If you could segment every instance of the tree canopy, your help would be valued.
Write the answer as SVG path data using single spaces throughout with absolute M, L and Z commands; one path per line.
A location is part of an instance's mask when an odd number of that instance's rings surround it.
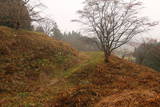
M 101 47 L 101 50 L 103 50 L 105 54 L 105 61 L 108 62 L 109 60 L 109 56 L 111 55 L 112 51 L 120 47 L 125 44 L 131 39 L 135 36 L 147 30 L 152 26 L 156 24 L 154 23 L 150 23 L 147 18 L 143 17 L 140 16 L 139 11 L 141 9 L 142 5 L 142 3 L 136 0 L 127 0 L 129 1 L 121 0 L 86 0 L 84 3 L 85 6 L 84 6 L 83 10 L 78 11 L 79 15 L 80 13 L 80 20 L 74 20 L 80 22 L 83 24 L 87 26 L 88 31 L 94 33 L 97 37 L 99 40 L 101 45 L 98 47 Z

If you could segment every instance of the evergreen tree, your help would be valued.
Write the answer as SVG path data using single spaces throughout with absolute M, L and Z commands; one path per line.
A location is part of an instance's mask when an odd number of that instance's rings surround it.
M 24 29 L 30 29 L 31 27 L 31 20 L 29 12 L 27 8 L 24 4 L 24 1 L 22 0 L 1 0 L 0 3 L 0 25 L 6 26 L 17 29 L 21 28 Z
M 58 25 L 56 23 L 53 29 L 52 28 L 53 33 L 53 37 L 59 40 L 61 40 L 63 37 L 63 35 L 58 27 Z

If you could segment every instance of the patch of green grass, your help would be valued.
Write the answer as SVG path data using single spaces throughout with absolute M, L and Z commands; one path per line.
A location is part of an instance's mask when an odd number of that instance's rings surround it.
M 83 63 L 76 65 L 65 72 L 64 71 L 64 75 L 63 75 L 66 79 L 68 77 L 77 71 L 81 70 L 82 69 L 87 66 L 92 65 L 90 66 L 95 67 L 98 63 L 103 61 L 103 53 L 101 52 L 84 52 L 85 54 L 89 56 L 90 57 L 83 62 Z
M 18 93 L 18 96 L 22 98 L 25 98 L 29 96 L 29 93 L 27 92 L 22 92 Z
M 44 66 L 50 64 L 50 63 L 49 59 L 37 59 L 38 66 L 39 65 Z
M 32 103 L 31 103 L 24 104 L 24 107 L 43 107 L 43 105 L 39 103 L 38 104 Z

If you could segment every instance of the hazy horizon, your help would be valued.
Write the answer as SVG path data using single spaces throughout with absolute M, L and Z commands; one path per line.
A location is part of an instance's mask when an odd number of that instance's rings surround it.
M 76 19 L 79 18 L 77 13 L 76 12 L 81 9 L 83 8 L 83 4 L 81 3 L 85 0 L 68 0 L 70 1 L 64 0 L 41 0 L 42 3 L 47 7 L 43 12 L 47 15 L 53 17 L 53 18 L 57 23 L 60 29 L 64 32 L 68 32 L 73 30 L 78 31 L 80 31 L 81 26 L 80 24 L 71 22 L 72 19 Z M 160 1 L 154 1 L 153 3 L 153 0 L 142 0 L 144 3 L 144 8 L 142 12 L 144 15 L 145 16 L 150 17 L 148 18 L 152 20 L 150 21 L 160 21 L 160 14 L 157 14 L 157 11 L 160 10 L 160 5 L 159 7 Z M 159 24 L 154 30 L 147 33 L 146 34 L 148 37 L 159 38 L 160 32 L 159 30 L 160 28 Z

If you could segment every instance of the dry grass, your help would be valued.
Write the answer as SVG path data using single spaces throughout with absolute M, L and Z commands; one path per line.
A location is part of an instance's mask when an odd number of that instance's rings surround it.
M 99 107 L 159 107 L 160 105 L 160 73 L 146 67 L 134 64 L 120 59 L 116 57 L 112 56 L 110 59 L 110 63 L 106 64 L 102 62 L 99 64 L 97 64 L 96 68 L 92 69 L 89 65 L 85 70 L 77 72 L 70 77 L 69 81 L 75 83 L 76 87 L 69 89 L 69 90 L 58 95 L 56 100 L 50 100 L 49 102 L 50 106 L 65 107 L 94 107 L 92 106 Z
M 17 98 L 17 96 L 26 96 L 32 93 L 32 92 L 36 92 L 38 89 L 42 87 L 42 85 L 46 83 L 52 79 L 58 77 L 60 74 L 60 72 L 65 72 L 73 66 L 74 66 L 79 63 L 80 58 L 78 51 L 72 48 L 67 44 L 62 42 L 63 41 L 58 41 L 43 34 L 28 31 L 20 30 L 15 30 L 5 27 L 0 27 L 0 105 L 5 103 L 15 101 L 13 100 Z
M 72 48 L 67 44 L 60 41 L 55 40 L 45 35 L 34 32 L 25 31 L 21 30 L 17 31 L 4 27 L 0 27 L 0 85 L 0 106 L 5 107 L 95 107 L 160 107 L 160 73 L 153 70 L 149 68 L 131 63 L 120 59 L 114 56 L 111 56 L 110 63 L 106 64 L 103 61 L 103 54 L 100 52 L 96 52 L 80 53 Z

